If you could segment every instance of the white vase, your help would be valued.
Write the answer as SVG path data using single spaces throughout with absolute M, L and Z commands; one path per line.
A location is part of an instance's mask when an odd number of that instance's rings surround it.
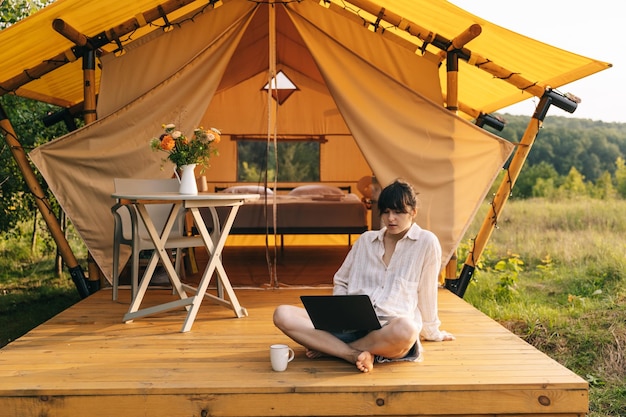
M 198 193 L 197 183 L 195 177 L 195 170 L 196 164 L 182 165 L 180 169 L 182 172 L 179 178 L 180 185 L 179 190 L 179 194 L 193 195 L 197 195 Z

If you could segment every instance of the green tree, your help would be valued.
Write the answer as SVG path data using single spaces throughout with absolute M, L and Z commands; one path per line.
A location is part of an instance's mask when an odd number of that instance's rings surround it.
M 587 185 L 584 176 L 574 167 L 572 167 L 569 173 L 564 182 L 559 189 L 565 197 L 572 198 L 578 196 L 585 196 L 588 194 L 587 189 Z
M 537 178 L 536 182 L 532 188 L 532 197 L 538 197 L 553 198 L 557 196 L 555 183 L 554 178 Z
M 0 104 L 4 108 L 17 136 L 18 140 L 26 153 L 35 147 L 68 132 L 64 124 L 59 124 L 49 127 L 44 126 L 43 119 L 48 113 L 58 111 L 59 107 L 11 95 L 5 95 L 0 98 Z M 0 151 L 0 183 L 1 187 L 0 194 L 0 231 L 7 231 L 12 229 L 18 221 L 32 217 L 36 209 L 34 200 L 28 189 L 21 172 L 14 159 L 11 151 L 6 144 L 4 138 L 1 134 L 3 145 Z M 48 187 L 40 177 L 39 181 L 45 191 Z M 54 201 L 53 196 L 47 195 L 49 200 Z
M 626 198 L 626 164 L 624 158 L 618 157 L 615 163 L 616 164 L 615 177 L 617 192 L 622 198 Z
M 284 141 L 278 142 L 276 151 L 272 143 L 269 147 L 266 142 L 258 141 L 240 141 L 237 146 L 238 162 L 238 181 L 263 182 L 266 169 L 268 174 L 268 181 L 273 181 L 275 173 L 278 172 L 278 181 L 285 182 L 315 182 L 320 180 L 319 165 L 320 146 L 318 142 L 312 141 Z M 277 157 L 273 156 L 277 153 Z
M 513 191 L 516 197 L 525 198 L 539 195 L 556 197 L 560 194 L 565 194 L 566 190 L 560 186 L 570 174 L 572 166 L 589 182 L 587 192 L 595 196 L 599 195 L 607 196 L 606 192 L 610 192 L 605 174 L 615 175 L 617 167 L 615 163 L 616 158 L 626 158 L 626 123 L 613 123 L 558 116 L 547 116 L 539 132 L 523 169 Z M 502 132 L 492 132 L 513 142 L 518 142 L 527 128 L 530 118 L 526 116 L 521 116 L 504 114 L 499 116 L 505 119 L 507 123 Z M 626 190 L 620 193 L 616 177 L 613 184 L 618 190 L 618 196 L 626 197 Z M 552 167 L 551 172 L 547 172 L 547 167 Z M 593 183 L 595 189 L 590 188 Z M 538 183 L 539 178 L 544 179 Z
M 594 185 L 590 187 L 591 197 L 604 200 L 607 200 L 615 198 L 617 194 L 617 192 L 613 184 L 613 181 L 611 175 L 608 171 L 605 171 L 596 181 Z
M 553 186 L 558 186 L 558 180 L 559 176 L 553 165 L 545 161 L 542 161 L 535 165 L 527 165 L 523 168 L 515 185 L 514 192 L 516 197 L 523 198 L 542 196 L 549 196 L 542 193 L 541 191 L 540 195 L 536 195 L 537 190 L 534 190 L 539 180 L 542 180 L 541 188 L 548 182 Z
M 6 94 L 0 97 L 0 103 L 6 112 L 20 143 L 26 152 L 41 144 L 67 132 L 65 125 L 56 125 L 49 128 L 45 127 L 42 120 L 48 113 L 59 111 L 58 107 L 12 95 Z M 34 201 L 25 184 L 21 173 L 4 138 L 0 135 L 3 145 L 0 150 L 0 232 L 5 232 L 10 230 L 21 220 L 31 217 L 35 209 Z M 46 5 L 52 1 L 7 0 L 0 3 L 0 29 L 4 29 Z
M 278 147 L 279 153 L 278 180 L 288 182 L 306 182 L 319 181 L 319 143 L 315 142 L 301 142 L 289 143 L 281 142 Z
M 595 182 L 607 171 L 611 172 L 615 168 L 614 163 L 617 157 L 622 154 L 617 144 L 610 142 L 605 130 L 595 128 L 591 130 L 587 130 L 583 136 L 585 140 L 584 145 L 588 152 L 581 153 L 577 167 L 587 180 Z
M 0 1 L 0 30 L 4 29 L 28 16 L 38 10 L 52 3 L 53 0 L 7 0 L 3 1 Z

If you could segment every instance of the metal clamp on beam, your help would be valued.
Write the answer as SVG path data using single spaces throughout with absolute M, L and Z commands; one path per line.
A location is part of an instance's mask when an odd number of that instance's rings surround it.
M 502 131 L 506 123 L 505 120 L 500 117 L 489 114 L 480 113 L 477 119 L 475 124 L 480 127 L 484 127 L 486 125 L 491 127 L 499 131 Z
M 82 269 L 80 265 L 75 266 L 68 269 L 70 273 L 72 279 L 79 293 L 80 297 L 84 299 L 89 296 L 91 292 L 87 285 L 87 280 Z
M 43 118 L 44 126 L 49 127 L 59 122 L 63 121 L 70 132 L 77 129 L 74 117 L 69 108 L 65 108 L 55 113 L 50 113 Z
M 476 267 L 466 264 L 465 264 L 462 269 L 458 279 L 445 279 L 445 288 L 447 289 L 459 297 L 463 298 L 469 284 L 470 283 Z
M 557 92 L 551 88 L 547 88 L 535 113 L 533 116 L 539 120 L 543 121 L 551 104 L 554 105 L 561 109 L 573 114 L 581 100 L 577 97 L 569 93 L 564 95 Z

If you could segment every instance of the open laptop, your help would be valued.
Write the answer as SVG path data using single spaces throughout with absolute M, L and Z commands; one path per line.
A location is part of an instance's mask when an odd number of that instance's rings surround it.
M 369 296 L 365 295 L 309 295 L 300 297 L 303 304 L 316 329 L 334 332 L 338 332 L 352 330 L 374 330 L 382 328 L 377 317 Z

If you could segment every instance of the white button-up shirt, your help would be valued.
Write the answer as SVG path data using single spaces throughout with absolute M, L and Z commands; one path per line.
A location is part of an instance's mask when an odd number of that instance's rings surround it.
M 362 234 L 354 244 L 341 267 L 334 276 L 334 295 L 368 294 L 382 323 L 394 317 L 413 317 L 422 337 L 427 340 L 439 341 L 443 340 L 443 334 L 439 329 L 440 323 L 437 304 L 438 278 L 441 266 L 441 246 L 435 234 L 421 228 L 414 223 L 405 235 L 397 243 L 392 257 L 388 266 L 383 262 L 384 246 L 383 238 L 386 228 L 376 231 L 369 231 Z

